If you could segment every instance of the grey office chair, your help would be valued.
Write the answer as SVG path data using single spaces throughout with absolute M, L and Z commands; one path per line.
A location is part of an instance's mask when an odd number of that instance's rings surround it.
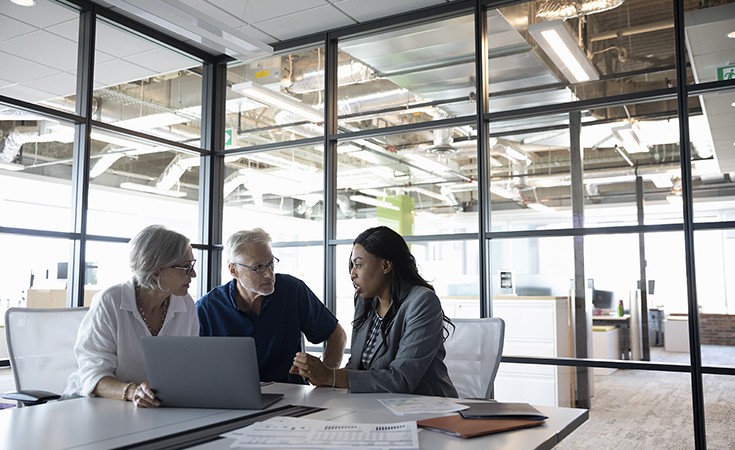
M 78 367 L 74 351 L 79 325 L 89 308 L 11 308 L 6 311 L 5 320 L 6 343 L 15 384 L 16 392 L 2 393 L 3 398 L 17 401 L 20 406 L 28 406 L 43 403 L 50 400 L 58 399 L 65 388 L 68 378 Z
M 450 326 L 450 335 L 444 343 L 446 354 L 444 362 L 460 398 L 480 398 L 487 399 L 491 398 L 493 382 L 497 373 L 503 349 L 505 324 L 501 318 L 486 318 L 484 319 L 451 319 L 455 327 L 453 333 Z

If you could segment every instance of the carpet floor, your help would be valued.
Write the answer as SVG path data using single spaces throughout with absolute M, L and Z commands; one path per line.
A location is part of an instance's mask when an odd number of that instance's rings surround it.
M 690 374 L 631 370 L 618 370 L 609 375 L 596 375 L 589 420 L 554 448 L 555 450 L 610 449 L 622 450 L 679 449 L 694 449 L 691 384 Z M 714 450 L 735 450 L 735 376 L 703 375 L 707 448 Z M 735 349 L 731 347 L 703 346 L 703 365 L 735 366 Z M 689 353 L 666 353 L 661 349 L 652 349 L 651 360 L 659 362 L 689 363 Z

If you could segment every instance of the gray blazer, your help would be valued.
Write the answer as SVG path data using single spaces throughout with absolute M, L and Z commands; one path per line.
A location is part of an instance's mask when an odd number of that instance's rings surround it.
M 367 321 L 358 329 L 353 329 L 350 359 L 345 367 L 348 371 L 350 391 L 358 393 L 376 392 L 406 393 L 447 397 L 457 397 L 457 393 L 443 362 L 445 351 L 443 343 L 443 313 L 439 299 L 433 291 L 422 286 L 404 284 L 399 295 L 405 299 L 392 322 L 386 325 L 385 341 L 380 333 L 376 341 L 376 350 L 366 370 L 358 370 L 364 347 L 375 310 L 371 311 Z M 360 298 L 356 307 L 356 314 L 360 313 L 366 302 Z

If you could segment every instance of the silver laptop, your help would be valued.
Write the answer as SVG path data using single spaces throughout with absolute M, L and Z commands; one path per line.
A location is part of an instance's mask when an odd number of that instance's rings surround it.
M 176 407 L 259 410 L 265 408 L 281 398 L 284 394 L 262 394 L 260 384 L 255 342 L 252 337 L 182 337 L 166 336 L 154 337 L 146 336 L 141 339 L 150 386 L 163 407 Z

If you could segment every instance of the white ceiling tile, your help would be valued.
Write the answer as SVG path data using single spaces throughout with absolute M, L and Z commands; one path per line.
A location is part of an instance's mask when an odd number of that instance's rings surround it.
M 258 29 L 275 37 L 280 40 L 285 40 L 300 37 L 331 29 L 355 24 L 354 21 L 332 6 L 327 6 L 309 10 L 267 21 L 254 24 Z
M 63 23 L 51 26 L 46 28 L 46 31 L 62 37 L 74 42 L 78 42 L 79 34 L 79 19 L 74 19 Z
M 159 46 L 151 42 L 119 29 L 103 23 L 99 23 L 97 27 L 97 37 L 96 48 L 108 54 L 121 58 L 159 48 Z
M 119 58 L 117 58 L 104 52 L 98 50 L 96 51 L 95 52 L 95 65 L 111 61 Z
M 71 20 L 79 16 L 78 12 L 72 10 L 62 6 L 53 1 L 47 0 L 37 0 L 37 4 L 32 7 L 24 7 L 16 5 L 6 1 L 3 1 L 0 7 L 0 13 L 14 18 L 27 24 L 40 28 L 44 28 Z
M 231 10 L 227 10 L 217 4 L 222 2 L 210 2 L 203 0 L 179 0 L 184 4 L 201 12 L 205 15 L 217 20 L 230 27 L 235 28 L 243 25 L 242 21 L 238 15 L 238 13 Z M 242 10 L 242 1 L 240 7 Z
M 48 92 L 58 97 L 64 97 L 75 94 L 76 90 L 76 76 L 70 73 L 61 73 L 59 74 L 26 83 L 24 84 L 30 87 Z
M 0 68 L 2 68 L 2 75 L 4 79 L 14 82 L 14 83 L 25 82 L 57 74 L 61 71 L 23 58 L 0 51 Z
M 218 6 L 224 10 L 229 12 L 234 16 L 243 20 L 247 23 L 252 24 L 312 9 L 329 5 L 328 1 L 322 0 L 301 0 L 297 1 L 289 0 L 251 0 L 244 2 L 241 0 L 211 0 L 208 2 Z
M 277 39 L 275 37 L 265 33 L 258 29 L 250 25 L 244 25 L 246 26 L 237 27 L 236 30 L 241 32 L 249 36 L 253 37 L 253 38 L 262 42 L 271 43 Z
M 12 84 L 15 84 L 10 81 L 2 79 L 0 79 L 0 88 L 6 87 Z
M 0 42 L 26 34 L 36 30 L 37 28 L 24 23 L 7 16 L 0 14 Z
M 440 4 L 444 4 L 446 0 L 373 0 L 369 1 L 361 0 L 345 0 L 336 4 L 337 7 L 353 18 L 360 22 L 386 17 L 419 9 Z
M 5 41 L 2 46 L 3 51 L 25 59 L 56 68 L 62 71 L 68 71 L 76 68 L 77 51 L 78 47 L 76 43 L 43 30 L 41 30 L 13 39 Z
M 108 62 L 99 64 L 95 66 L 95 81 L 102 83 L 105 86 L 114 86 L 123 83 L 137 80 L 157 74 L 153 73 L 149 70 L 124 60 L 115 60 Z
M 0 88 L 0 95 L 11 97 L 32 103 L 55 98 L 54 94 L 17 84 L 12 84 L 2 88 Z
M 200 66 L 201 64 L 191 59 L 182 56 L 169 50 L 161 48 L 134 55 L 126 60 L 139 66 L 145 67 L 155 74 L 161 74 Z

